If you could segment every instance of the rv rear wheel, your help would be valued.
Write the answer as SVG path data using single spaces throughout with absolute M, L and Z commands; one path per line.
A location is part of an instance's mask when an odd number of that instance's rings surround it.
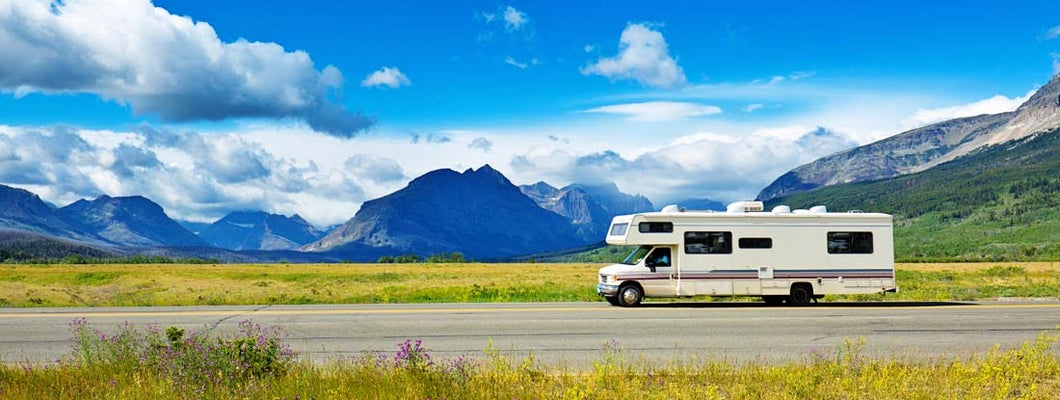
M 806 283 L 797 283 L 791 287 L 790 294 L 787 299 L 787 304 L 795 306 L 804 306 L 809 304 L 813 297 L 813 293 L 812 286 Z
M 620 288 L 616 297 L 618 300 L 619 305 L 626 307 L 631 307 L 639 305 L 643 297 L 643 291 L 638 285 L 632 284 L 628 284 L 621 287 Z

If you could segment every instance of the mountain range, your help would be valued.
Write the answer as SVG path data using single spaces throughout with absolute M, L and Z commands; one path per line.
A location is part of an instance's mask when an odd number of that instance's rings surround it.
M 354 217 L 324 234 L 298 215 L 286 216 L 257 211 L 235 211 L 210 224 L 173 221 L 158 204 L 142 196 L 119 197 L 101 196 L 92 200 L 81 199 L 61 208 L 50 205 L 28 191 L 0 185 L 0 249 L 13 250 L 0 256 L 18 254 L 25 259 L 35 248 L 42 257 L 59 259 L 63 256 L 110 257 L 133 255 L 215 259 L 236 262 L 267 260 L 310 261 L 373 260 L 386 255 L 428 255 L 459 252 L 472 259 L 505 259 L 515 256 L 567 250 L 601 242 L 612 215 L 651 210 L 653 206 L 646 197 L 621 193 L 615 185 L 571 185 L 558 190 L 544 182 L 519 188 L 493 168 L 487 165 L 460 173 L 446 169 L 429 172 L 390 195 L 364 203 Z M 539 188 L 540 196 L 529 188 Z
M 761 191 L 756 198 L 760 200 L 769 200 L 826 186 L 846 183 L 870 181 L 920 172 L 969 154 L 984 147 L 1021 139 L 1036 133 L 1060 126 L 1060 74 L 1056 74 L 1050 82 L 1038 90 L 1023 104 L 1014 111 L 997 114 L 975 116 L 944 121 L 908 131 L 877 142 L 840 152 L 798 167 L 781 176 Z

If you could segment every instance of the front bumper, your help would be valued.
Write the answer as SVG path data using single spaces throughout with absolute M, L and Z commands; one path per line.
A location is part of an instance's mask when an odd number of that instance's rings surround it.
M 597 285 L 597 292 L 599 296 L 612 297 L 618 294 L 618 285 L 610 285 L 601 283 Z

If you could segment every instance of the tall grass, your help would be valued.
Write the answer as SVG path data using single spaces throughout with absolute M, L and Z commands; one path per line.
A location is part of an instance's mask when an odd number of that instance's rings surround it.
M 600 264 L 500 264 L 455 263 L 451 264 L 332 264 L 204 265 L 182 264 L 133 265 L 0 265 L 0 307 L 232 305 L 284 304 L 341 304 L 599 301 L 595 291 Z M 974 300 L 1008 297 L 1056 298 L 1060 292 L 1060 263 L 967 263 L 963 264 L 899 264 L 897 268 L 898 294 L 829 298 L 825 301 L 846 300 L 864 301 L 883 300 Z
M 817 351 L 783 364 L 756 362 L 737 364 L 711 359 L 709 354 L 661 365 L 649 365 L 614 341 L 602 344 L 600 356 L 585 368 L 571 369 L 537 364 L 532 355 L 513 360 L 487 343 L 485 353 L 476 357 L 435 358 L 423 342 L 411 339 L 399 343 L 391 355 L 368 355 L 322 364 L 293 361 L 277 332 L 246 321 L 240 334 L 224 337 L 197 332 L 187 335 L 178 330 L 140 329 L 125 325 L 114 335 L 105 335 L 78 319 L 71 326 L 75 344 L 70 358 L 49 366 L 0 364 L 0 399 L 80 399 L 91 398 L 124 399 L 212 398 L 227 399 L 581 399 L 614 398 L 675 399 L 781 399 L 804 398 L 827 399 L 925 399 L 948 398 L 985 399 L 1060 399 L 1060 362 L 1056 350 L 1057 334 L 1047 332 L 1021 346 L 944 359 L 920 360 L 901 357 L 871 358 L 863 354 L 864 339 L 850 339 L 830 351 Z

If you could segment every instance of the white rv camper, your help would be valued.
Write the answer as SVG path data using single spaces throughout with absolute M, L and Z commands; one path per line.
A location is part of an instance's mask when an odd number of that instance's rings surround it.
M 733 296 L 756 296 L 771 304 L 805 305 L 828 294 L 866 294 L 897 291 L 894 274 L 892 217 L 886 214 L 853 212 L 833 213 L 820 206 L 805 210 L 792 210 L 784 205 L 764 213 L 762 202 L 737 202 L 729 205 L 727 212 L 685 211 L 671 205 L 660 211 L 614 217 L 606 238 L 608 245 L 639 245 L 624 262 L 601 268 L 597 292 L 614 305 L 635 306 L 648 297 Z

